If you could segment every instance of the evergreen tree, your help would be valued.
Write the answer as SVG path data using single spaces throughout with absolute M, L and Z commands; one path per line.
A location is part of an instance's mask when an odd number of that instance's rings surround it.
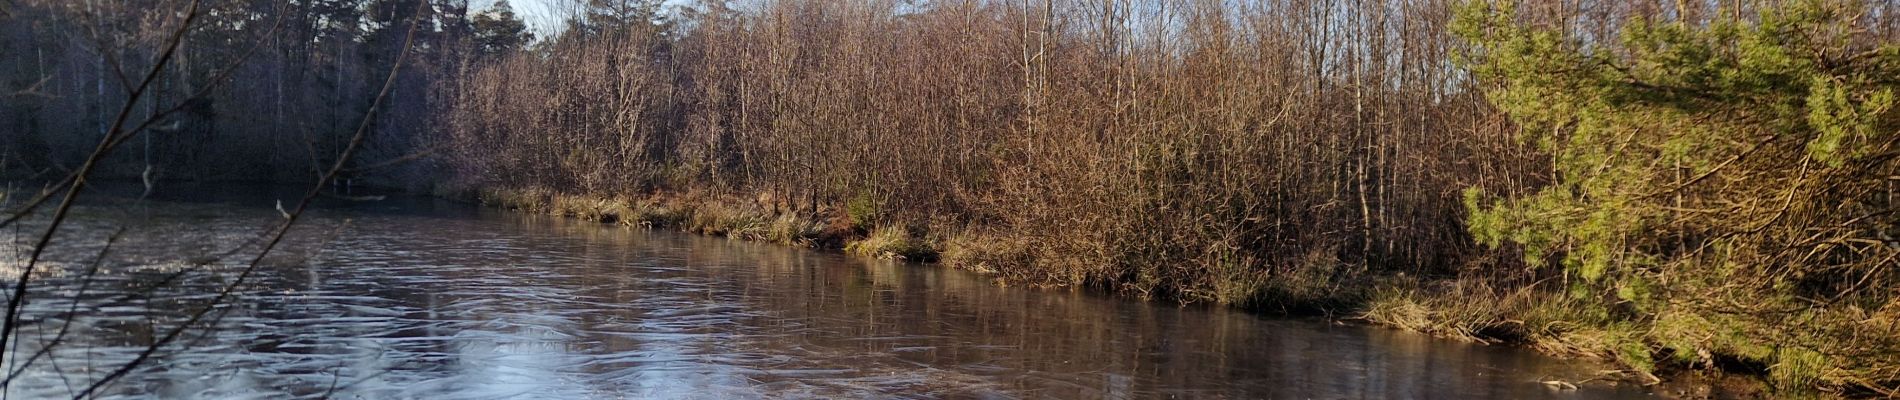
M 1653 354 L 1669 354 L 1691 363 L 1708 354 L 1730 355 L 1767 365 L 1783 387 L 1804 387 L 1811 383 L 1850 384 L 1891 380 L 1879 372 L 1900 366 L 1900 357 L 1878 349 L 1894 349 L 1895 330 L 1873 335 L 1861 321 L 1900 317 L 1894 260 L 1900 255 L 1900 222 L 1889 180 L 1900 173 L 1900 112 L 1895 112 L 1900 73 L 1900 44 L 1862 36 L 1863 2 L 1803 0 L 1770 8 L 1754 19 L 1726 15 L 1711 21 L 1630 21 L 1616 44 L 1596 43 L 1522 23 L 1514 2 L 1472 2 L 1460 10 L 1455 31 L 1475 46 L 1466 56 L 1476 77 L 1498 85 L 1486 95 L 1518 125 L 1522 135 L 1553 157 L 1554 184 L 1534 193 L 1488 202 L 1477 188 L 1466 192 L 1472 234 L 1490 246 L 1520 245 L 1533 267 L 1555 259 L 1573 278 L 1572 297 L 1602 305 L 1595 319 L 1605 326 L 1654 325 L 1650 330 L 1623 329 L 1618 335 L 1637 345 L 1617 347 L 1616 356 L 1631 366 L 1649 368 Z
M 534 39 L 534 34 L 528 31 L 524 22 L 517 16 L 509 3 L 505 0 L 499 0 L 487 9 L 472 16 L 472 28 L 477 50 L 483 57 L 491 57 L 508 54 L 519 51 Z
M 583 38 L 625 33 L 632 33 L 657 36 L 663 33 L 668 21 L 659 13 L 663 4 L 660 0 L 588 0 L 581 15 L 568 21 L 568 27 L 563 35 L 578 35 Z

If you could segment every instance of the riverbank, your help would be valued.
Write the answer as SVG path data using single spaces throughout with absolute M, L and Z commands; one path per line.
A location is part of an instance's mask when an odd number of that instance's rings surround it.
M 1145 398 L 1184 394 L 1236 398 L 1467 397 L 1609 399 L 1641 399 L 1651 389 L 1591 380 L 1566 393 L 1538 381 L 1580 382 L 1596 376 L 1597 363 L 1550 358 L 1525 349 L 1457 343 L 1385 329 L 1306 318 L 1269 318 L 1220 307 L 1184 307 L 1069 291 L 997 287 L 991 277 L 943 268 L 654 229 L 608 225 L 395 194 L 378 201 L 325 201 L 311 210 L 287 244 L 301 253 L 255 269 L 224 322 L 191 329 L 207 339 L 170 349 L 122 378 L 106 396 L 181 398 L 336 396 L 370 398 L 498 397 L 553 393 L 565 398 L 688 397 L 962 398 L 966 397 Z M 56 338 L 64 349 L 94 349 L 97 365 L 122 366 L 141 352 L 147 331 L 115 322 L 131 320 L 177 325 L 242 265 L 192 259 L 197 253 L 241 244 L 279 216 L 273 203 L 308 187 L 206 190 L 166 185 L 134 211 L 102 195 L 83 205 L 49 257 L 71 261 L 65 274 L 36 276 L 37 301 L 23 308 L 23 319 L 49 325 L 91 326 Z M 63 368 L 45 361 L 25 370 L 9 395 L 33 398 L 65 396 L 62 380 L 93 381 L 110 370 Z M 108 237 L 122 235 L 107 263 L 88 263 Z M 50 334 L 20 336 L 22 353 L 55 341 Z M 441 349 L 466 349 L 464 356 L 444 357 Z M 245 380 L 213 379 L 237 371 Z
M 1400 48 L 1445 50 L 1390 59 L 1392 47 L 1367 47 L 1326 63 L 1335 43 L 1379 43 L 1391 21 L 1365 13 L 1240 13 L 1218 3 L 1179 6 L 1181 25 L 1130 37 L 1127 22 L 1094 16 L 1147 12 L 1119 5 L 1096 10 L 1051 7 L 1034 16 L 1006 8 L 934 8 L 927 13 L 788 2 L 701 22 L 686 36 L 574 37 L 542 53 L 477 68 L 440 120 L 450 178 L 495 192 L 490 202 L 546 212 L 927 261 L 990 273 L 1006 285 L 1083 288 L 1138 298 L 1358 319 L 1408 330 L 1609 360 L 1624 378 L 1651 384 L 1674 371 L 1730 371 L 1772 384 L 1776 394 L 1900 395 L 1900 192 L 1893 178 L 1900 169 L 1899 82 L 1869 77 L 1900 76 L 1900 50 L 1875 3 L 1803 1 L 1697 16 L 1545 13 L 1510 2 L 1423 3 L 1395 15 L 1438 17 Z M 1342 26 L 1344 31 L 1275 32 L 1261 38 L 1235 26 Z
M 1329 320 L 1362 323 L 1448 339 L 1493 345 L 1520 346 L 1559 357 L 1598 359 L 1612 366 L 1593 379 L 1652 386 L 1660 393 L 1682 396 L 1757 396 L 1769 392 L 1768 371 L 1744 365 L 1652 362 L 1639 325 L 1612 323 L 1588 314 L 1588 305 L 1568 299 L 1546 282 L 1510 287 L 1480 280 L 1388 274 L 1343 278 L 1325 271 L 1353 270 L 1350 265 L 1327 265 L 1321 254 L 1304 259 L 1306 275 L 1286 275 L 1269 282 L 1232 282 L 1225 285 L 1247 288 L 1248 292 L 1229 294 L 1243 300 L 1218 304 L 1248 311 L 1297 316 L 1321 316 Z M 1020 237 L 943 227 L 863 226 L 854 222 L 845 206 L 788 207 L 771 196 L 745 197 L 699 193 L 665 193 L 630 196 L 563 194 L 543 189 L 473 189 L 437 190 L 435 196 L 527 213 L 543 214 L 624 226 L 676 230 L 705 235 L 840 252 L 856 256 L 927 262 L 985 274 L 997 285 L 1087 289 L 1157 301 L 1193 302 L 1189 300 L 1055 280 L 1056 272 L 1022 273 L 1026 271 L 1053 269 L 1048 262 L 1026 252 Z M 1581 383 L 1551 381 L 1552 387 Z

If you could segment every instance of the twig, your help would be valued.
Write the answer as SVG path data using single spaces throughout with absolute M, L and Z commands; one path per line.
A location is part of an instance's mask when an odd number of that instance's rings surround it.
M 80 302 L 93 281 L 93 279 L 104 263 L 112 247 L 124 233 L 126 229 L 122 226 L 110 236 L 89 267 L 81 281 L 81 285 L 66 313 L 60 328 L 53 338 L 37 350 L 19 365 L 10 370 L 8 374 L 0 382 L 0 387 L 5 387 L 40 358 L 48 353 L 61 343 L 68 332 L 72 322 L 77 316 Z
M 116 137 L 108 135 L 109 142 L 104 149 L 108 153 L 170 115 L 181 111 L 190 104 L 190 100 L 201 98 L 209 94 L 214 89 L 221 86 L 238 70 L 238 66 L 245 62 L 263 46 L 264 42 L 260 41 L 219 70 L 218 74 L 214 75 L 208 83 L 173 106 L 153 114 L 131 129 L 120 132 Z M 15 210 L 5 219 L 0 221 L 0 227 L 7 226 L 18 221 L 41 206 L 63 187 L 73 182 L 78 172 L 70 172 L 60 182 L 50 186 L 30 201 Z M 265 35 L 272 35 L 281 28 L 283 19 L 280 15 Z M 128 104 L 136 103 L 137 97 L 128 99 Z
M 349 168 L 344 171 L 354 173 L 364 172 L 377 169 L 384 168 L 409 162 L 424 158 L 432 155 L 441 148 L 440 146 L 427 148 L 407 155 L 368 165 Z
M 39 90 L 56 75 L 46 75 L 36 82 L 26 87 L 13 92 L 8 96 L 32 96 L 46 98 L 51 98 L 56 97 Z
M 182 22 L 170 40 L 164 52 L 123 106 L 108 133 L 73 176 L 65 194 L 50 223 L 42 233 L 21 272 L 8 303 L 4 321 L 5 325 L 0 327 L 0 348 L 5 348 L 17 324 L 18 311 L 23 302 L 32 273 L 40 257 L 51 242 L 55 233 L 63 223 L 84 184 L 84 178 L 109 151 L 112 136 L 121 130 L 139 100 L 170 62 L 189 27 L 198 17 L 199 0 L 193 0 Z M 0 365 L 4 365 L 5 356 L 0 354 Z
M 202 320 L 214 308 L 232 295 L 238 287 L 242 285 L 287 234 L 289 229 L 296 223 L 328 182 L 341 172 L 352 154 L 361 146 L 380 107 L 392 90 L 401 67 L 409 55 L 417 28 L 420 24 L 419 20 L 413 22 L 406 35 L 403 46 L 390 71 L 381 90 L 370 105 L 351 140 L 326 174 L 320 177 L 285 220 L 275 230 L 270 239 L 230 284 L 221 289 L 219 293 L 202 308 L 193 313 L 189 319 L 166 333 L 163 337 L 149 345 L 132 360 L 109 373 L 80 392 L 75 398 L 85 398 L 136 368 L 167 344 L 174 340 L 187 329 Z M 419 8 L 429 3 L 419 3 Z

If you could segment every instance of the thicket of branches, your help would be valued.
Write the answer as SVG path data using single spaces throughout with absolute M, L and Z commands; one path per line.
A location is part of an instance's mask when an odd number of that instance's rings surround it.
M 1422 277 L 1450 300 L 1417 300 L 1418 294 L 1374 297 L 1424 303 L 1382 308 L 1376 317 L 1419 320 L 1420 329 L 1546 338 L 1550 348 L 1616 357 L 1641 372 L 1673 359 L 1676 365 L 1711 364 L 1714 357 L 1772 370 L 1788 386 L 1818 382 L 1881 390 L 1896 383 L 1891 321 L 1893 272 L 1893 175 L 1891 98 L 1896 7 L 1882 2 L 1576 1 L 1475 2 L 1463 11 L 1451 0 L 840 1 L 702 1 L 660 18 L 655 3 L 594 1 L 567 30 L 529 50 L 472 69 L 450 92 L 453 106 L 439 115 L 455 178 L 473 187 L 605 198 L 701 193 L 819 220 L 874 241 L 892 235 L 943 251 L 951 264 L 998 271 L 1015 283 L 1101 287 L 1151 297 L 1275 307 L 1366 301 L 1364 289 Z M 1741 320 L 1721 309 L 1733 306 L 1782 316 Z
M 1250 301 L 1264 281 L 1315 262 L 1423 272 L 1450 272 L 1474 247 L 1462 229 L 1459 190 L 1467 186 L 1515 187 L 1539 180 L 1529 147 L 1517 145 L 1481 97 L 1462 88 L 1443 30 L 1450 17 L 1448 2 L 962 2 L 835 1 L 703 3 L 666 21 L 620 25 L 618 30 L 570 30 L 533 50 L 475 69 L 456 89 L 455 106 L 442 116 L 459 177 L 479 186 L 537 187 L 573 193 L 622 194 L 694 190 L 773 198 L 787 209 L 845 214 L 863 229 L 898 226 L 920 236 L 993 232 L 1004 273 L 1036 282 L 1098 285 L 1187 300 Z
M 1557 182 L 1536 192 L 1494 201 L 1472 189 L 1472 231 L 1490 244 L 1514 243 L 1528 250 L 1528 265 L 1554 264 L 1577 278 L 1568 289 L 1576 296 L 1607 299 L 1600 321 L 1633 320 L 1649 330 L 1628 335 L 1657 343 L 1679 361 L 1710 363 L 1711 353 L 1770 363 L 1769 372 L 1784 386 L 1801 386 L 1816 380 L 1884 388 L 1900 382 L 1900 286 L 1900 214 L 1900 113 L 1894 110 L 1900 86 L 1900 48 L 1891 5 L 1798 0 L 1763 10 L 1711 11 L 1631 21 L 1609 47 L 1525 19 L 1513 5 L 1474 4 L 1461 10 L 1459 35 L 1473 42 L 1474 73 L 1500 84 L 1490 96 L 1552 160 Z M 1653 365 L 1647 349 L 1617 352 L 1627 363 Z
M 77 100 L 61 97 L 74 92 L 57 88 L 43 92 L 48 81 L 82 79 L 38 64 L 32 72 L 6 71 L 9 78 L 27 76 L 39 79 L 3 98 L 36 97 L 40 100 L 5 103 L 23 131 L 9 132 L 5 146 L 10 156 L 41 152 L 0 167 L 10 180 L 3 201 L 8 206 L 0 228 L 34 232 L 31 240 L 22 237 L 8 253 L 9 279 L 4 320 L 0 319 L 1 366 L 0 392 L 8 392 L 40 371 L 51 369 L 73 398 L 91 398 L 116 391 L 112 385 L 130 375 L 151 370 L 149 363 L 190 344 L 179 343 L 189 332 L 212 330 L 230 309 L 227 303 L 249 289 L 245 282 L 284 242 L 289 233 L 327 184 L 339 178 L 362 148 L 399 83 L 400 72 L 411 57 L 431 3 L 410 2 L 411 12 L 372 7 L 358 10 L 389 11 L 407 24 L 393 36 L 379 35 L 395 43 L 382 80 L 348 130 L 330 159 L 310 166 L 312 186 L 286 208 L 280 199 L 277 210 L 282 219 L 221 255 L 176 262 L 206 269 L 218 278 L 203 302 L 179 302 L 182 314 L 148 320 L 143 339 L 124 362 L 98 364 L 69 375 L 53 355 L 74 347 L 67 333 L 82 330 L 73 326 L 90 287 L 103 268 L 115 262 L 112 247 L 136 222 L 105 222 L 118 225 L 88 262 L 74 292 L 44 278 L 74 272 L 57 259 L 70 257 L 78 235 L 61 230 L 98 221 L 77 222 L 75 208 L 94 180 L 132 163 L 121 155 L 134 139 L 146 139 L 143 176 L 147 196 L 155 187 L 154 168 L 181 165 L 154 161 L 153 152 L 209 150 L 222 157 L 254 156 L 259 147 L 254 142 L 192 143 L 201 140 L 227 141 L 216 128 L 218 108 L 210 104 L 244 76 L 244 66 L 271 37 L 238 37 L 206 47 L 213 53 L 232 52 L 209 64 L 192 63 L 189 42 L 207 32 L 254 33 L 260 30 L 258 16 L 231 7 L 250 3 L 187 1 L 65 4 L 29 1 L 22 9 L 11 3 L 0 3 L 0 21 L 12 22 L 47 16 L 53 19 L 26 25 L 5 25 L 27 34 L 28 41 L 0 41 L 44 53 L 47 48 L 61 49 L 62 43 L 35 41 L 46 29 L 85 28 L 102 65 L 94 71 L 95 97 Z M 101 109 L 98 133 L 65 131 L 40 125 L 42 121 L 64 121 L 75 116 L 47 115 L 46 107 L 75 104 Z M 30 301 L 70 300 L 62 316 L 52 317 L 25 307 Z M 43 153 L 67 149 L 52 141 L 91 142 L 89 151 L 73 155 Z M 188 268 L 150 283 L 156 289 L 180 284 L 181 277 L 200 270 Z M 122 296 L 113 302 L 152 301 L 155 292 Z M 173 72 L 207 66 L 214 68 L 203 76 Z M 236 263 L 235 273 L 223 274 L 212 264 Z M 187 125 L 208 135 L 176 135 Z M 54 317 L 63 320 L 51 336 L 45 335 Z M 139 257 L 139 263 L 167 263 L 160 258 Z M 171 249 L 180 257 L 191 257 L 192 249 Z M 115 80 L 109 95 L 105 78 L 108 71 Z M 312 144 L 308 146 L 313 164 L 320 157 Z M 281 16 L 266 32 L 277 33 L 282 21 Z M 36 194 L 20 184 L 41 185 Z M 157 235 L 184 235 L 188 232 L 166 231 Z M 154 147 L 152 137 L 160 134 L 161 147 Z
M 532 193 L 558 211 L 675 222 L 706 231 L 925 257 L 998 273 L 1012 283 L 1103 288 L 1145 297 L 1269 308 L 1362 306 L 1367 318 L 1423 331 L 1527 339 L 1546 349 L 1614 357 L 1635 370 L 1698 365 L 1761 370 L 1786 387 L 1852 388 L 1891 395 L 1900 384 L 1900 296 L 1896 89 L 1900 66 L 1900 4 L 1859 0 L 1722 1 L 1188 0 L 707 0 L 667 10 L 653 0 L 576 0 L 565 26 L 538 41 L 503 3 L 473 14 L 464 0 L 215 0 L 178 42 L 175 57 L 154 57 L 174 27 L 176 2 L 0 0 L 0 175 L 52 179 L 91 167 L 91 176 L 216 179 L 337 177 L 438 153 L 442 176 L 403 172 L 395 182 Z M 139 138 L 97 165 L 84 163 L 107 134 Z M 356 137 L 367 137 L 361 162 L 337 161 Z M 161 71 L 141 98 L 135 71 Z M 400 62 L 405 72 L 382 88 L 374 80 Z M 120 117 L 153 124 L 113 128 Z M 405 20 L 420 23 L 408 47 Z
M 94 178 L 310 181 L 339 154 L 400 50 L 408 21 L 421 20 L 425 25 L 392 100 L 373 128 L 377 132 L 361 163 L 379 163 L 415 153 L 429 113 L 448 105 L 433 102 L 429 92 L 435 83 L 457 77 L 464 67 L 498 46 L 518 49 L 525 33 L 516 18 L 512 32 L 484 12 L 470 12 L 467 0 L 207 0 L 202 6 L 206 14 L 184 39 L 170 67 L 138 105 L 136 118 L 163 117 L 147 136 L 112 156 Z M 162 25 L 183 9 L 175 0 L 90 1 L 8 0 L 0 21 L 0 173 L 11 178 L 53 179 L 77 168 L 131 91 L 167 33 Z

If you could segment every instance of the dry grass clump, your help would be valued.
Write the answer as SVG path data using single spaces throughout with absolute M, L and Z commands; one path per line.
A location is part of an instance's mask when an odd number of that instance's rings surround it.
M 959 268 L 982 273 L 1010 275 L 1007 271 L 1015 271 L 1034 264 L 1035 257 L 1031 254 L 1028 244 L 1018 237 L 978 232 L 965 232 L 951 238 L 945 244 L 941 260 L 946 264 Z
M 1405 278 L 1383 280 L 1364 303 L 1359 317 L 1369 322 L 1404 330 L 1476 342 L 1521 344 L 1548 354 L 1603 359 L 1621 368 L 1608 374 L 1642 384 L 1658 382 L 1657 373 L 1688 368 L 1701 368 L 1762 375 L 1781 395 L 1812 395 L 1823 382 L 1865 382 L 1861 388 L 1839 389 L 1864 394 L 1879 395 L 1874 384 L 1898 371 L 1880 369 L 1894 361 L 1878 359 L 1879 350 L 1872 348 L 1857 349 L 1874 357 L 1829 361 L 1828 352 L 1857 351 L 1853 349 L 1794 345 L 1800 343 L 1830 343 L 1823 337 L 1851 337 L 1856 334 L 1895 340 L 1884 318 L 1865 311 L 1857 322 L 1861 333 L 1823 333 L 1810 338 L 1776 338 L 1794 333 L 1773 327 L 1758 327 L 1734 320 L 1742 316 L 1726 316 L 1732 320 L 1713 320 L 1695 313 L 1670 311 L 1646 322 L 1617 317 L 1618 311 L 1562 291 L 1530 286 L 1504 292 L 1469 280 L 1426 282 Z M 1699 351 L 1658 351 L 1654 349 L 1710 349 Z M 1854 343 L 1838 340 L 1831 343 Z
M 748 232 L 761 231 L 768 218 L 760 211 L 720 201 L 700 201 L 692 204 L 692 208 L 687 212 L 688 218 L 683 228 L 701 234 L 721 236 L 746 237 Z
M 1487 287 L 1473 287 L 1463 282 L 1446 282 L 1434 288 L 1420 288 L 1414 280 L 1374 290 L 1359 317 L 1368 321 L 1401 329 L 1474 342 L 1495 342 L 1524 339 L 1523 322 L 1515 317 L 1526 302 L 1517 295 L 1502 295 Z
M 551 204 L 551 196 L 549 191 L 537 189 L 482 188 L 476 192 L 476 200 L 481 204 L 508 209 L 532 212 L 541 212 L 548 209 Z
M 937 261 L 940 253 L 936 244 L 912 233 L 911 229 L 901 226 L 884 226 L 872 230 L 870 234 L 862 239 L 848 242 L 844 249 L 845 253 L 861 256 L 927 262 Z
M 1235 268 L 1231 275 L 1219 276 L 1213 287 L 1229 289 L 1218 293 L 1217 301 L 1251 308 L 1277 310 L 1286 313 L 1305 313 L 1332 314 L 1350 309 L 1363 300 L 1366 282 L 1357 280 L 1365 278 L 1337 273 L 1351 270 L 1355 267 L 1342 263 L 1331 249 L 1313 249 L 1286 267 L 1271 269 L 1269 274 L 1247 274 L 1245 269 Z
M 1399 329 L 1472 342 L 1522 344 L 1548 354 L 1605 359 L 1622 367 L 1617 373 L 1640 382 L 1653 382 L 1657 362 L 1652 358 L 1646 331 L 1639 324 L 1610 318 L 1608 311 L 1593 303 L 1572 298 L 1567 294 L 1526 286 L 1513 290 L 1500 290 L 1481 280 L 1452 280 L 1420 281 L 1409 277 L 1383 281 L 1364 303 L 1360 316 L 1365 321 Z
M 829 243 L 843 243 L 853 232 L 827 229 L 826 224 L 789 210 L 775 212 L 759 205 L 730 198 L 700 194 L 657 194 L 639 198 L 573 194 L 560 194 L 548 189 L 530 188 L 526 189 L 484 189 L 473 192 L 480 203 L 491 206 L 620 225 L 672 229 L 700 234 L 805 247 L 837 247 Z M 932 248 L 920 239 L 895 240 L 874 236 L 880 254 L 886 251 L 912 259 L 931 260 L 921 249 Z
M 557 215 L 607 223 L 614 223 L 626 217 L 635 214 L 632 210 L 633 206 L 625 200 L 589 195 L 559 195 L 550 197 L 548 209 L 550 213 Z
M 817 239 L 824 233 L 823 224 L 789 213 L 782 213 L 762 221 L 752 221 L 729 232 L 728 236 L 747 240 L 768 242 L 801 247 L 812 247 L 817 245 Z
M 688 219 L 690 208 L 682 206 L 675 201 L 649 198 L 629 203 L 630 207 L 629 214 L 625 215 L 619 222 L 624 225 L 629 225 L 651 227 L 672 227 L 683 226 L 684 222 Z

